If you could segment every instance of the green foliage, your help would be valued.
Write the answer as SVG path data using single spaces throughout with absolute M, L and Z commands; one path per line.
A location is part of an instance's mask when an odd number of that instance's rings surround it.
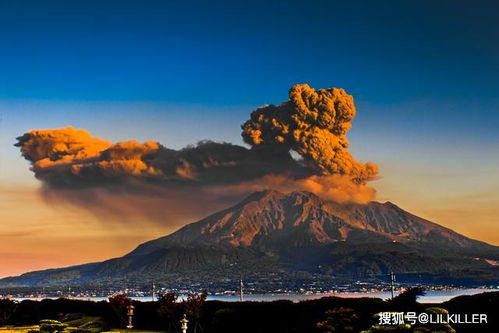
M 350 308 L 339 307 L 325 311 L 326 318 L 318 322 L 316 326 L 321 332 L 325 333 L 348 332 L 356 332 L 355 324 L 358 320 L 360 315 L 354 310 Z
M 39 325 L 40 327 L 40 332 L 49 333 L 56 333 L 63 332 L 67 326 L 67 325 L 60 322 L 61 321 L 54 320 L 44 319 L 46 320 L 41 320 Z
M 423 326 L 415 327 L 413 331 L 415 333 L 424 333 L 428 332 L 435 333 L 433 332 L 444 333 L 455 333 L 456 331 L 448 324 L 428 324 Z M 446 309 L 438 307 L 431 307 L 425 309 L 425 312 L 431 314 L 448 314 L 448 311 Z
M 446 309 L 438 307 L 430 307 L 425 309 L 425 312 L 429 313 L 440 314 L 447 314 L 449 313 Z

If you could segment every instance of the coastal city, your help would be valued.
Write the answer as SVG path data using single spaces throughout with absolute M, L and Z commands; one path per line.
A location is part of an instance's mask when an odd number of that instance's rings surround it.
M 152 283 L 147 287 L 131 287 L 127 288 L 105 287 L 83 287 L 79 285 L 69 285 L 64 288 L 59 286 L 35 288 L 13 288 L 9 290 L 0 290 L 0 298 L 23 299 L 66 298 L 96 300 L 102 300 L 117 294 L 123 294 L 138 300 L 156 300 L 165 293 L 174 293 L 178 295 L 187 295 L 191 293 L 199 293 L 206 292 L 209 299 L 222 299 L 232 301 L 237 301 L 242 299 L 263 300 L 275 300 L 280 299 L 299 300 L 327 296 L 343 296 L 372 297 L 379 296 L 389 298 L 392 292 L 396 295 L 409 288 L 420 287 L 427 293 L 437 292 L 453 294 L 462 291 L 473 291 L 477 293 L 485 291 L 499 290 L 499 285 L 477 285 L 473 286 L 465 285 L 418 285 L 402 283 L 377 282 L 373 281 L 369 282 L 355 281 L 346 282 L 332 286 L 315 282 L 296 288 L 283 288 L 269 289 L 267 284 L 261 284 L 238 280 L 236 281 L 228 281 L 222 286 L 206 289 L 196 285 L 186 286 L 178 288 L 162 287 L 160 283 Z M 228 287 L 232 284 L 232 288 Z

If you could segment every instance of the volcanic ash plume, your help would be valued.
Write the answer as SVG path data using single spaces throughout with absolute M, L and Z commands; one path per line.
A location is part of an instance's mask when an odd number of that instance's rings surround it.
M 87 131 L 70 127 L 60 129 L 32 130 L 17 138 L 23 156 L 31 162 L 34 175 L 43 182 L 44 186 L 42 193 L 47 200 L 90 209 L 99 216 L 111 215 L 123 220 L 123 211 L 128 216 L 144 216 L 144 220 L 156 220 L 164 222 L 166 216 L 206 213 L 233 203 L 255 190 L 271 188 L 287 192 L 301 190 L 313 192 L 327 199 L 339 202 L 355 202 L 366 203 L 374 198 L 375 191 L 365 184 L 377 174 L 377 166 L 371 163 L 362 164 L 356 161 L 348 151 L 347 132 L 355 115 L 354 99 L 342 89 L 315 90 L 306 85 L 296 85 L 289 91 L 289 100 L 278 106 L 265 106 L 254 111 L 248 121 L 242 125 L 244 141 L 251 145 L 251 149 L 231 144 L 206 141 L 178 150 L 170 149 L 154 141 L 141 143 L 134 140 L 114 143 L 90 135 Z M 301 159 L 295 159 L 290 155 L 293 151 L 301 155 Z
M 378 171 L 377 166 L 372 163 L 362 164 L 356 161 L 347 150 L 349 143 L 346 136 L 356 112 L 352 96 L 347 94 L 344 90 L 335 88 L 315 90 L 306 84 L 292 86 L 289 92 L 289 101 L 285 102 L 278 106 L 270 105 L 258 109 L 251 114 L 250 120 L 242 125 L 244 141 L 253 146 L 276 147 L 287 151 L 292 150 L 296 152 L 321 175 L 328 175 L 337 174 L 349 176 L 354 183 L 364 184 L 375 176 Z
M 113 144 L 107 141 L 93 137 L 86 130 L 68 128 L 49 130 L 33 130 L 18 138 L 17 146 L 21 146 L 22 155 L 32 163 L 32 170 L 38 178 L 51 185 L 74 185 L 95 177 L 99 180 L 106 176 L 133 175 L 142 175 L 152 174 L 156 172 L 142 161 L 142 157 L 158 150 L 160 146 L 154 142 L 147 142 L 143 144 L 133 141 L 124 142 Z
M 169 187 L 181 185 L 200 185 L 232 183 L 256 178 L 272 173 L 279 173 L 287 169 L 297 169 L 296 163 L 289 154 L 276 154 L 268 150 L 252 150 L 227 143 L 218 143 L 207 141 L 201 142 L 196 146 L 190 146 L 178 151 L 166 148 L 156 142 L 150 141 L 143 143 L 135 141 L 113 143 L 91 136 L 86 130 L 68 128 L 49 130 L 33 130 L 18 138 L 17 146 L 21 147 L 22 155 L 32 163 L 32 169 L 37 177 L 47 185 L 54 188 L 106 186 L 112 184 L 135 184 L 143 182 L 156 185 Z

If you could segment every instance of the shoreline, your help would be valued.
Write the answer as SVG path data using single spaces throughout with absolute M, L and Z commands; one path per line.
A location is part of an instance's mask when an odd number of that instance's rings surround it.
M 256 293 L 254 294 L 248 293 L 244 295 L 243 301 L 266 302 L 285 300 L 296 302 L 319 299 L 325 297 L 356 298 L 362 298 L 366 297 L 373 298 L 389 299 L 392 294 L 388 291 L 349 291 L 347 292 L 327 292 L 315 293 L 311 292 L 297 293 L 285 293 L 274 292 L 270 293 Z M 426 291 L 425 295 L 418 298 L 418 303 L 439 303 L 447 301 L 455 297 L 462 296 L 479 294 L 489 292 L 498 292 L 499 288 L 452 288 L 454 289 L 432 290 Z M 53 299 L 65 298 L 86 301 L 100 301 L 107 300 L 110 295 L 106 296 L 44 296 L 40 295 L 32 296 L 17 297 L 12 295 L 0 295 L 0 299 L 5 298 L 17 301 L 31 300 L 32 301 L 41 301 L 47 299 Z M 236 302 L 240 301 L 239 294 L 229 294 L 218 293 L 214 294 L 208 294 L 207 301 L 215 301 Z M 144 296 L 130 295 L 132 299 L 138 301 L 152 301 L 152 295 Z M 395 296 L 401 292 L 400 289 L 396 291 Z

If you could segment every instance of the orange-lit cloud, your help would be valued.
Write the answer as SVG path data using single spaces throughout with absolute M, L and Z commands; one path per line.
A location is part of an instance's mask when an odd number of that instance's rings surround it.
M 356 183 L 365 183 L 373 178 L 378 172 L 377 166 L 372 163 L 362 164 L 354 160 L 353 156 L 347 151 L 349 144 L 346 136 L 356 112 L 352 96 L 347 94 L 345 90 L 335 88 L 315 90 L 306 84 L 292 86 L 289 92 L 289 100 L 278 106 L 271 105 L 262 107 L 253 112 L 250 119 L 242 126 L 244 139 L 249 145 L 267 147 L 276 147 L 286 151 L 293 150 L 303 157 L 306 163 L 323 175 L 340 174 L 350 178 Z
M 308 191 L 316 194 L 324 199 L 334 201 L 340 203 L 354 202 L 359 203 L 367 203 L 375 198 L 376 192 L 374 188 L 352 182 L 350 178 L 344 175 L 314 175 L 304 178 L 295 179 L 284 175 L 270 175 L 254 180 L 245 182 L 235 185 L 228 185 L 216 188 L 211 188 L 208 192 L 220 195 L 239 195 L 254 191 L 258 191 L 270 188 L 286 193 L 294 191 Z
M 32 163 L 32 170 L 39 179 L 52 188 L 97 187 L 112 184 L 135 183 L 148 183 L 168 187 L 180 184 L 189 185 L 231 183 L 259 177 L 272 173 L 278 173 L 288 170 L 295 172 L 308 172 L 286 152 L 277 153 L 272 149 L 251 149 L 227 143 L 217 143 L 209 141 L 200 142 L 195 146 L 189 146 L 180 150 L 169 149 L 156 142 L 151 141 L 140 143 L 133 140 L 113 144 L 91 136 L 86 130 L 67 128 L 48 130 L 33 130 L 18 138 L 18 145 L 24 157 Z
M 366 185 L 378 172 L 375 163 L 362 164 L 356 161 L 348 151 L 347 132 L 355 115 L 354 99 L 342 89 L 314 90 L 307 85 L 296 85 L 290 89 L 289 100 L 278 106 L 268 106 L 255 110 L 248 121 L 242 126 L 242 138 L 251 145 L 251 149 L 231 144 L 206 141 L 176 151 L 153 141 L 142 143 L 133 140 L 115 143 L 91 136 L 87 131 L 70 127 L 50 130 L 32 130 L 19 137 L 16 145 L 20 147 L 23 156 L 32 163 L 32 172 L 44 183 L 42 194 L 50 203 L 71 205 L 89 209 L 102 219 L 111 216 L 126 222 L 131 216 L 141 216 L 145 219 L 170 224 L 174 216 L 185 216 L 188 211 L 194 216 L 209 212 L 235 202 L 252 191 L 270 187 L 286 192 L 298 190 L 310 191 L 330 200 L 341 202 L 355 202 L 366 203 L 374 198 L 375 191 Z M 295 159 L 291 156 L 292 151 L 298 153 L 300 157 Z

